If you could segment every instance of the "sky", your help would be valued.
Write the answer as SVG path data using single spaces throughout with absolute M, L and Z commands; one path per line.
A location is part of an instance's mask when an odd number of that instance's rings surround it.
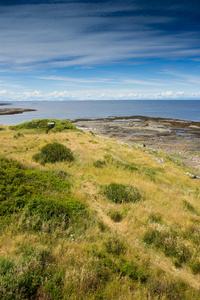
M 0 101 L 79 100 L 131 100 L 156 99 L 160 100 L 185 99 L 200 100 L 200 0 L 103 0 L 84 0 L 26 0 L 0 0 Z

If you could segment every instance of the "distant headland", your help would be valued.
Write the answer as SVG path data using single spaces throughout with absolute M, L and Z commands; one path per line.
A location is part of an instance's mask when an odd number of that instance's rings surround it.
M 16 108 L 1 108 L 0 111 L 0 115 L 7 115 L 20 114 L 25 112 L 36 111 L 37 111 L 36 109 L 32 109 Z M 11 105 L 11 103 L 0 103 L 0 106 L 9 105 Z

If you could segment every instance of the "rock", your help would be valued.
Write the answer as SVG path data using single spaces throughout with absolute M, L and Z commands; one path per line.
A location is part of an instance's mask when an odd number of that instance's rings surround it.
M 158 159 L 157 162 L 162 164 L 163 162 L 164 164 L 164 159 L 162 158 L 160 159 Z

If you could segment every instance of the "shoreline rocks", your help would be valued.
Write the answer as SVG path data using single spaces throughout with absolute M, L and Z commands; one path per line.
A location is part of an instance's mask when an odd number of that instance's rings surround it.
M 13 108 L 7 108 L 3 109 L 0 109 L 0 115 L 7 115 L 20 114 L 25 112 L 36 111 L 35 109 L 29 109 Z M 0 104 L 0 105 L 4 105 L 2 104 Z
M 152 147 L 164 151 L 170 155 L 176 154 L 181 162 L 187 166 L 192 167 L 200 174 L 200 122 L 191 121 L 174 119 L 141 116 L 122 117 L 113 117 L 98 119 L 88 119 L 86 120 L 82 119 L 72 120 L 70 121 L 80 129 L 93 132 L 102 136 L 112 138 L 130 144 L 141 144 L 147 147 Z

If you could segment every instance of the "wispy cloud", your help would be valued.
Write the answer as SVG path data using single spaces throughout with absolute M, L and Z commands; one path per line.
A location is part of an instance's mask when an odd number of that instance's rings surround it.
M 154 86 L 163 86 L 167 85 L 167 83 L 155 81 L 149 81 L 133 79 L 123 79 L 119 77 L 119 74 L 118 77 L 116 75 L 115 78 L 82 78 L 68 77 L 54 76 L 50 76 L 36 77 L 37 79 L 44 80 L 57 81 L 74 83 L 89 84 L 100 83 L 109 84 L 124 85 L 126 84 L 131 85 L 135 85 Z
M 4 66 L 17 67 L 17 66 L 42 67 L 42 66 L 58 68 L 74 66 L 88 66 L 119 62 L 127 60 L 157 58 L 166 58 L 170 59 L 185 58 L 199 58 L 200 49 L 199 48 L 200 42 L 199 33 L 193 29 L 187 32 L 179 30 L 170 30 L 170 25 L 176 24 L 177 20 L 173 14 L 161 15 L 167 12 L 161 9 L 160 14 L 155 10 L 150 11 L 143 9 L 139 1 L 134 4 L 130 1 L 128 6 L 125 6 L 122 1 L 117 1 L 111 5 L 110 1 L 96 2 L 78 2 L 52 3 L 29 5 L 6 6 L 1 7 L 1 12 L 0 25 L 1 29 L 0 34 L 1 45 L 0 52 L 0 64 Z
M 131 79 L 124 79 L 126 80 L 122 80 L 121 83 L 126 84 L 140 85 L 149 86 L 163 86 L 168 85 L 168 84 L 164 82 L 152 81 L 137 80 Z
M 175 71 L 170 70 L 166 70 L 164 71 L 163 72 L 163 73 L 174 76 L 180 78 L 185 79 L 185 80 L 188 84 L 189 82 L 191 83 L 200 84 L 200 76 L 197 76 L 189 74 L 182 73 Z
M 11 1 L 2 0 L 0 6 L 0 78 L 1 100 L 34 100 L 110 99 L 200 99 L 199 90 L 199 80 L 200 42 L 199 27 L 200 13 L 198 1 L 194 0 L 187 1 L 133 0 L 126 1 L 122 0 L 86 0 L 26 0 Z M 183 68 L 175 68 L 179 65 L 185 64 Z
M 90 79 L 70 77 L 54 76 L 46 76 L 40 77 L 36 77 L 37 79 L 48 80 L 65 82 L 80 83 L 84 83 L 88 84 L 95 83 L 111 83 L 111 80 L 106 78 L 92 78 Z

